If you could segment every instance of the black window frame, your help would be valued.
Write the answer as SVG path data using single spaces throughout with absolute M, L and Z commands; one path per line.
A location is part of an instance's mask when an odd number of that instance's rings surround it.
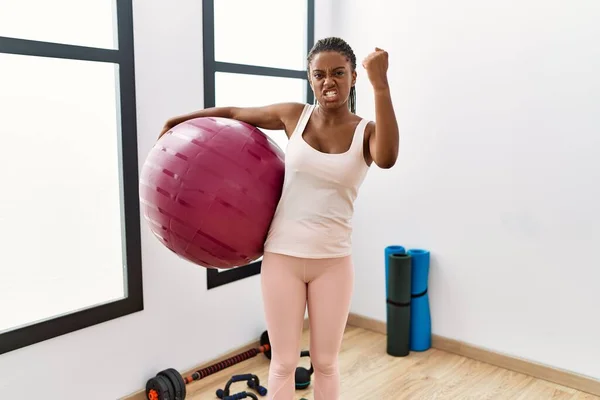
M 203 0 L 203 42 L 204 96 L 204 108 L 214 107 L 216 102 L 215 77 L 216 72 L 224 72 L 240 74 L 248 74 L 266 76 L 304 79 L 306 83 L 306 103 L 314 103 L 314 95 L 307 78 L 307 71 L 252 65 L 223 62 L 215 60 L 215 31 L 214 0 Z M 207 269 L 207 290 L 212 289 L 259 274 L 261 270 L 261 260 L 246 265 L 227 270 Z M 315 6 L 314 0 L 307 0 L 307 21 L 306 54 L 310 51 L 314 44 Z
M 0 355 L 9 352 L 143 310 L 144 309 L 143 296 L 140 217 L 138 178 L 138 154 L 136 112 L 134 49 L 132 0 L 115 0 L 116 26 L 118 33 L 118 49 L 109 49 L 0 36 L 0 54 L 9 54 L 113 63 L 119 65 L 119 105 L 118 114 L 121 123 L 118 130 L 121 171 L 120 179 L 122 204 L 123 232 L 126 268 L 124 279 L 126 287 L 126 297 L 120 300 L 89 307 L 83 310 L 55 317 L 5 332 L 0 334 Z

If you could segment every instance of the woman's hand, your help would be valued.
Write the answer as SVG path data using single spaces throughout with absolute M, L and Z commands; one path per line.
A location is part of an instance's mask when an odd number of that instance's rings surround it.
M 374 52 L 371 53 L 364 59 L 362 64 L 366 71 L 369 79 L 372 85 L 375 90 L 382 89 L 384 90 L 388 88 L 387 69 L 388 71 L 388 53 L 380 48 L 376 47 Z
M 172 129 L 174 125 L 170 120 L 166 122 L 161 131 L 157 139 L 158 140 L 171 129 Z

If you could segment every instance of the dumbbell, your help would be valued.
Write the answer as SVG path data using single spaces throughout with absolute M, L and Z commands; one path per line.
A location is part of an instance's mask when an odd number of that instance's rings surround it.
M 238 354 L 220 362 L 199 370 L 184 378 L 179 372 L 172 368 L 167 369 L 160 372 L 154 377 L 147 381 L 145 394 L 148 400 L 184 400 L 186 396 L 186 385 L 190 383 L 204 378 L 228 367 L 248 359 L 254 357 L 258 354 L 270 351 L 270 345 L 265 343 L 256 348 Z
M 232 400 L 245 398 L 247 396 L 256 399 L 256 397 L 252 393 L 242 392 L 232 395 L 230 393 L 230 388 L 233 383 L 242 381 L 246 381 L 249 388 L 254 390 L 258 392 L 261 396 L 265 396 L 267 393 L 267 389 L 260 385 L 260 381 L 257 375 L 250 374 L 233 375 L 227 383 L 224 389 L 219 389 L 216 391 L 216 395 L 219 399 L 228 400 Z M 245 397 L 235 397 L 243 394 L 245 394 Z
M 170 368 L 159 372 L 153 379 L 149 379 L 146 385 L 146 396 L 148 400 L 184 400 L 186 397 L 186 383 L 180 373 L 172 368 Z

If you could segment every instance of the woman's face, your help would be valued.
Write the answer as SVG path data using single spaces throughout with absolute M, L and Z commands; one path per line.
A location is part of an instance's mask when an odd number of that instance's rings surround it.
M 309 79 L 316 98 L 319 104 L 325 108 L 336 108 L 345 106 L 349 96 L 351 87 L 354 86 L 356 79 L 356 71 L 352 71 L 351 65 L 348 59 L 343 55 L 337 52 L 329 51 L 319 53 L 314 56 L 309 67 Z

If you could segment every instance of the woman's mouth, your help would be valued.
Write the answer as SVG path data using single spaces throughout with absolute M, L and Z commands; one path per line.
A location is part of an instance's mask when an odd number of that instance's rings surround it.
M 324 98 L 328 100 L 333 100 L 337 99 L 338 92 L 336 91 L 338 90 L 327 90 L 325 91 L 324 92 Z

